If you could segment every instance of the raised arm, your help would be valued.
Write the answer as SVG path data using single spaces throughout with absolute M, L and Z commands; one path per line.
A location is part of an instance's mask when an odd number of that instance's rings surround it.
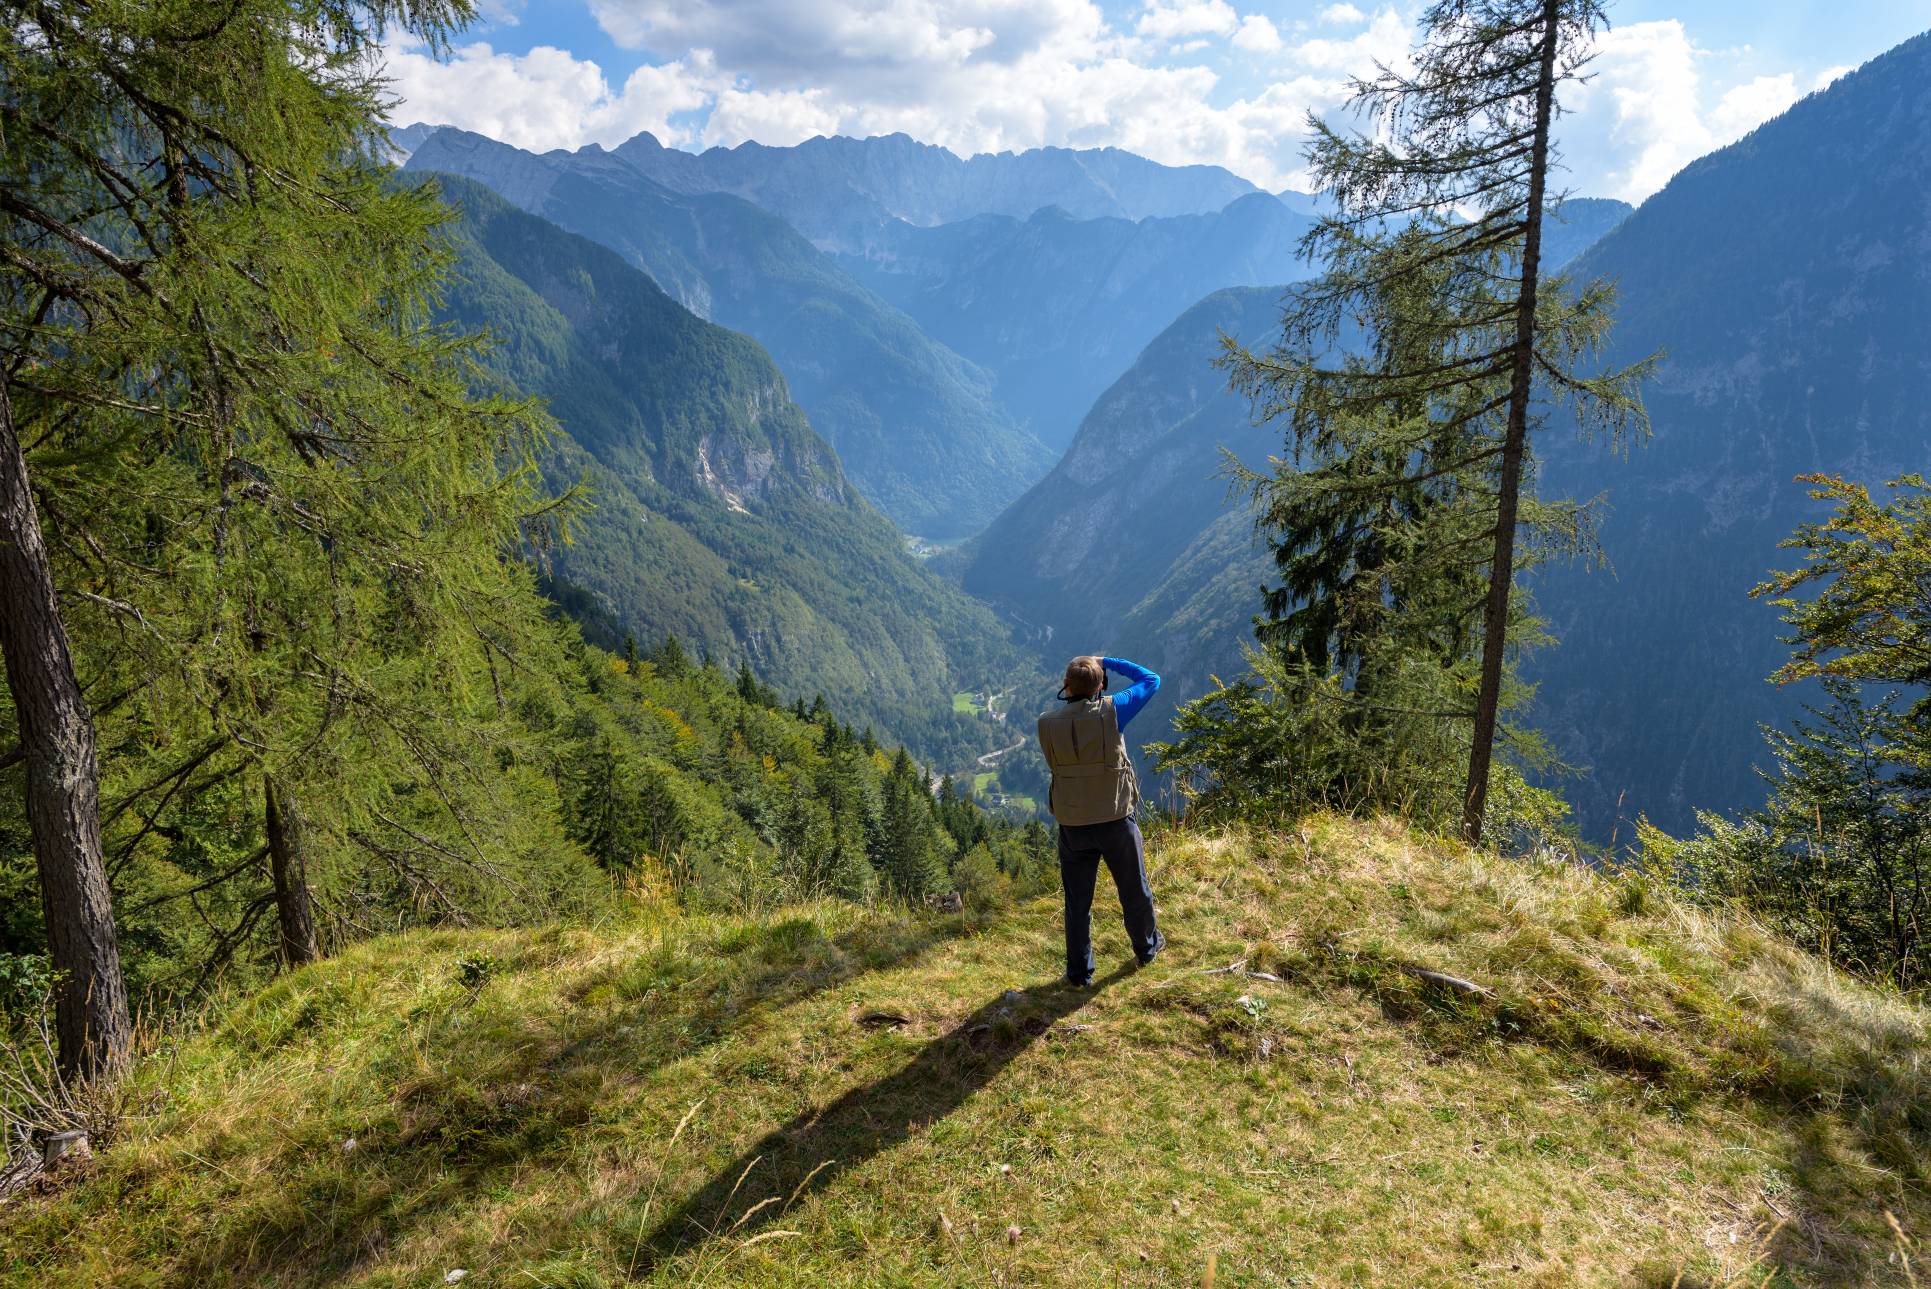
M 1103 657 L 1102 663 L 1106 670 L 1131 682 L 1128 688 L 1113 696 L 1117 724 L 1122 730 L 1159 688 L 1162 680 L 1157 673 L 1134 662 L 1116 657 Z

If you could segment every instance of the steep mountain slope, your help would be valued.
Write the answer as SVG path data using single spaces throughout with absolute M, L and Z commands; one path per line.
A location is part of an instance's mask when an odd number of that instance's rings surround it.
M 1606 486 L 1613 509 L 1602 535 L 1618 577 L 1548 576 L 1538 591 L 1564 642 L 1537 662 L 1546 724 L 1593 774 L 1575 794 L 1602 830 L 1617 808 L 1681 828 L 1695 807 L 1736 808 L 1761 802 L 1759 722 L 1784 720 L 1817 694 L 1776 693 L 1762 680 L 1784 657 L 1773 611 L 1745 597 L 1766 570 L 1788 564 L 1775 544 L 1818 511 L 1792 477 L 1812 471 L 1840 472 L 1871 483 L 1924 467 L 1931 436 L 1931 67 L 1931 35 L 1910 41 L 1803 101 L 1741 141 L 1691 165 L 1583 258 L 1577 272 L 1619 279 L 1622 289 L 1613 360 L 1665 349 L 1668 358 L 1647 395 L 1656 436 L 1626 464 L 1604 464 L 1600 453 L 1549 444 L 1549 485 L 1587 496 Z
M 1259 345 L 1277 325 L 1284 288 L 1242 288 L 1216 292 L 1190 309 L 1149 344 L 1134 365 L 1094 405 L 1068 452 L 1051 474 L 998 518 L 968 549 L 962 584 L 1015 619 L 1027 637 L 1056 655 L 1096 650 L 1133 657 L 1156 667 L 1167 681 L 1138 730 L 1155 731 L 1164 726 L 1175 704 L 1202 692 L 1210 672 L 1234 674 L 1268 566 L 1246 507 L 1230 498 L 1222 450 L 1258 467 L 1281 446 L 1278 430 L 1254 427 L 1247 401 L 1228 392 L 1224 375 L 1212 365 L 1222 332 Z
M 907 556 L 897 533 L 854 492 L 833 453 L 786 394 L 784 379 L 755 342 L 693 316 L 613 252 L 513 207 L 480 185 L 445 175 L 437 181 L 462 217 L 449 232 L 461 258 L 443 310 L 452 323 L 492 334 L 491 366 L 519 390 L 544 397 L 564 431 L 542 464 L 555 486 L 588 476 L 595 508 L 553 558 L 558 578 L 590 596 L 598 614 L 650 643 L 669 631 L 725 660 L 744 657 L 784 694 L 827 693 L 853 716 L 890 730 L 929 758 L 976 748 L 987 738 L 976 717 L 952 713 L 947 695 L 1006 673 L 1013 658 L 992 615 Z
M 975 531 L 1050 465 L 1050 453 L 1033 436 L 1017 427 L 991 395 L 989 377 L 925 336 L 912 321 L 861 286 L 781 220 L 734 196 L 672 193 L 599 149 L 536 156 L 473 134 L 444 129 L 419 142 L 406 169 L 455 173 L 485 184 L 515 204 L 615 250 L 695 313 L 759 340 L 776 360 L 799 404 L 837 451 L 858 487 L 902 528 L 931 538 L 954 538 Z
M 1265 193 L 1242 196 L 1220 211 L 1135 221 L 1117 218 L 1076 219 L 1060 208 L 1043 209 L 1024 220 L 995 215 L 931 228 L 895 223 L 867 254 L 842 260 L 855 275 L 907 312 L 933 337 L 997 375 L 995 392 L 1009 410 L 1051 446 L 1065 448 L 1093 401 L 1126 370 L 1145 345 L 1208 289 L 1274 284 L 1304 276 L 1307 267 L 1297 256 L 1298 243 L 1315 221 Z
M 811 904 L 757 917 L 681 916 L 648 884 L 631 916 L 590 928 L 422 933 L 366 943 L 227 1005 L 137 1075 L 130 1113 L 96 1161 L 0 1208 L 0 1282 L 9 1285 L 834 1285 L 1788 1286 L 1798 1289 L 1915 1285 L 1911 1246 L 1931 1224 L 1924 1117 L 1931 1022 L 1922 1006 L 1860 985 L 1743 921 L 1711 916 L 1581 870 L 1472 855 L 1385 826 L 1315 817 L 1290 834 L 1156 835 L 1156 880 L 1171 949 L 1133 974 L 1116 926 L 1101 926 L 1102 978 L 1093 990 L 1060 989 L 1057 897 L 939 917 Z M 1413 973 L 1448 972 L 1494 992 L 1464 998 Z
M 1559 266 L 1567 266 L 1624 221 L 1635 210 L 1627 202 L 1606 198 L 1570 198 L 1552 213 L 1556 216 L 1545 225 L 1543 253 L 1547 262 Z
M 903 134 L 862 139 L 817 137 L 791 147 L 770 147 L 753 142 L 694 154 L 665 147 L 646 132 L 617 147 L 615 154 L 664 186 L 686 193 L 725 192 L 743 197 L 784 218 L 823 248 L 862 252 L 875 234 L 895 220 L 922 226 L 952 222 L 986 213 L 1025 218 L 1042 207 L 1057 206 L 1077 218 L 1120 217 L 1129 219 L 1216 211 L 1255 187 L 1227 171 L 1213 166 L 1168 167 L 1118 149 L 1045 148 L 961 158 L 942 147 L 920 143 Z

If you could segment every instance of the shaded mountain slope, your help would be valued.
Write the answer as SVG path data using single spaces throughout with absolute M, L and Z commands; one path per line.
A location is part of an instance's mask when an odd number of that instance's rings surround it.
M 1761 802 L 1759 722 L 1785 722 L 1814 692 L 1776 692 L 1762 680 L 1785 657 L 1774 612 L 1745 598 L 1766 571 L 1789 560 L 1775 545 L 1801 522 L 1820 516 L 1794 475 L 1836 471 L 1872 484 L 1925 466 L 1931 435 L 1931 74 L 1931 35 L 1912 40 L 1812 95 L 1737 143 L 1692 164 L 1586 255 L 1575 271 L 1618 279 L 1622 291 L 1611 359 L 1628 360 L 1662 347 L 1668 358 L 1646 395 L 1656 436 L 1625 465 L 1550 438 L 1545 476 L 1550 486 L 1587 496 L 1607 487 L 1612 510 L 1602 535 L 1617 577 L 1547 576 L 1537 592 L 1564 643 L 1534 663 L 1545 707 L 1539 719 L 1592 775 L 1571 792 L 1601 834 L 1618 810 L 1682 829 L 1696 807 L 1733 809 Z
M 1051 464 L 1047 449 L 1014 423 L 993 397 L 987 375 L 925 336 L 911 320 L 864 288 L 779 219 L 734 196 L 675 194 L 601 151 L 537 156 L 472 134 L 445 129 L 420 142 L 406 168 L 459 174 L 490 187 L 516 205 L 615 250 L 693 312 L 752 337 L 768 349 L 812 423 L 836 449 L 857 486 L 896 523 L 925 537 L 953 538 L 975 531 Z
M 1067 453 L 1050 475 L 1009 509 L 969 547 L 962 584 L 1015 619 L 1030 639 L 1055 655 L 1096 650 L 1142 659 L 1168 679 L 1144 728 L 1163 727 L 1175 704 L 1202 692 L 1209 673 L 1236 671 L 1269 562 L 1253 536 L 1248 508 L 1230 499 L 1222 449 L 1257 467 L 1280 448 L 1278 431 L 1254 426 L 1247 401 L 1229 392 L 1224 374 L 1212 366 L 1222 332 L 1259 345 L 1278 324 L 1283 288 L 1244 288 L 1216 292 L 1190 309 L 1149 344 L 1133 367 L 1097 400 Z
M 0 1209 L 0 1283 L 11 1285 L 437 1285 L 462 1269 L 464 1285 L 1187 1284 L 1258 1285 L 1905 1286 L 1887 1210 L 1911 1240 L 1928 1228 L 1924 1008 L 1861 986 L 1743 923 L 1572 869 L 1469 855 L 1386 826 L 1317 817 L 1284 834 L 1156 835 L 1152 852 L 1171 948 L 1153 967 L 1131 974 L 1117 927 L 1101 926 L 1102 982 L 1090 992 L 1058 989 L 1057 898 L 942 917 L 805 905 L 754 918 L 680 916 L 659 896 L 600 928 L 418 934 L 360 945 L 210 1013 L 202 1030 L 141 1069 L 117 1137 L 83 1176 Z M 1454 974 L 1494 991 L 1470 1000 L 1415 976 L 1413 966 Z
M 991 614 L 906 555 L 899 534 L 855 493 L 833 453 L 789 398 L 784 380 L 756 342 L 697 318 L 608 249 L 516 209 L 479 184 L 439 176 L 444 195 L 462 214 L 449 233 L 461 258 L 443 310 L 450 321 L 492 335 L 491 367 L 519 389 L 545 398 L 563 430 L 542 464 L 553 486 L 588 476 L 595 508 L 553 558 L 558 578 L 590 595 L 600 617 L 650 643 L 669 631 L 725 660 L 743 657 L 785 694 L 827 693 L 852 715 L 892 731 L 928 757 L 977 747 L 987 737 L 973 717 L 952 713 L 940 677 L 968 689 L 1009 670 L 1013 656 Z

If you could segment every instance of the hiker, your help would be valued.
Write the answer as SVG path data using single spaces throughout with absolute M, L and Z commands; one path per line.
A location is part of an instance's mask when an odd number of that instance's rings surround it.
M 1082 987 L 1091 983 L 1095 967 L 1089 919 L 1099 865 L 1104 860 L 1118 891 L 1127 932 L 1140 965 L 1149 965 L 1166 944 L 1158 928 L 1144 861 L 1143 841 L 1134 816 L 1141 795 L 1121 732 L 1158 689 L 1161 677 L 1136 663 L 1115 657 L 1079 656 L 1068 662 L 1058 704 L 1039 717 L 1036 732 L 1051 773 L 1049 807 L 1059 825 L 1058 846 L 1065 903 L 1064 917 L 1068 983 Z M 1107 671 L 1131 682 L 1128 688 L 1110 697 L 1105 691 Z

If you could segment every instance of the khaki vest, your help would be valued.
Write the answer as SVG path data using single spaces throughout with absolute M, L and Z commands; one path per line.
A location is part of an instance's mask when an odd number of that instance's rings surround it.
M 1074 826 L 1113 822 L 1133 813 L 1139 800 L 1137 781 L 1118 723 L 1111 696 L 1097 696 L 1087 699 L 1063 702 L 1039 716 L 1037 727 L 1038 739 L 1052 776 L 1048 806 L 1059 825 Z

